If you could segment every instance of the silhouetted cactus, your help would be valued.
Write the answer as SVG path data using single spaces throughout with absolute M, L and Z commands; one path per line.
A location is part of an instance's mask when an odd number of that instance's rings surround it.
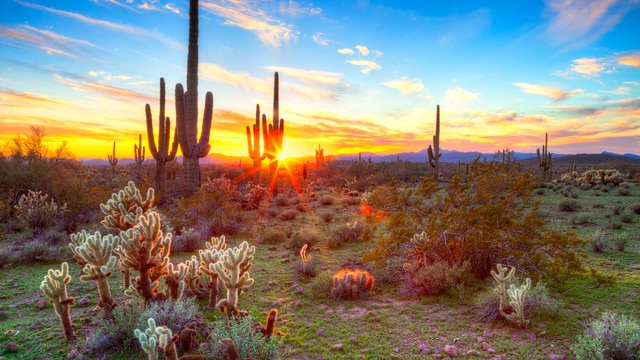
M 112 154 L 108 154 L 108 159 L 110 166 L 111 164 L 113 174 L 117 173 L 116 172 L 116 166 L 118 162 L 118 158 L 116 156 L 116 143 L 114 140 Z
M 246 127 L 247 140 L 249 156 L 253 161 L 254 183 L 259 184 L 261 180 L 260 178 L 261 174 L 261 162 L 266 158 L 266 154 L 263 150 L 262 156 L 260 153 L 261 147 L 260 136 L 261 138 L 260 125 L 260 108 L 259 104 L 256 104 L 256 118 L 255 123 L 252 128 L 252 133 L 249 126 Z M 263 121 L 266 125 L 266 115 L 262 115 Z M 251 139 L 253 133 L 253 143 Z
M 318 169 L 322 166 L 324 165 L 324 151 L 319 144 L 318 148 L 316 151 L 316 169 Z
M 151 154 L 156 161 L 155 189 L 160 195 L 164 194 L 164 189 L 166 177 L 166 164 L 174 160 L 178 147 L 177 137 L 174 131 L 174 139 L 169 149 L 171 134 L 171 125 L 170 118 L 165 116 L 165 82 L 162 77 L 160 80 L 160 91 L 159 128 L 158 141 L 156 146 L 155 138 L 153 129 L 152 116 L 150 105 L 146 104 L 145 109 L 147 130 L 148 142 Z
M 429 144 L 428 151 L 428 157 L 430 166 L 434 169 L 434 179 L 437 184 L 439 177 L 439 160 L 442 155 L 440 152 L 440 110 L 439 105 L 437 105 L 436 126 L 436 133 L 433 137 L 433 148 Z
M 177 84 L 175 89 L 177 132 L 180 147 L 183 154 L 183 162 L 185 178 L 184 191 L 186 197 L 192 196 L 200 185 L 200 172 L 199 159 L 207 156 L 211 147 L 209 143 L 213 109 L 213 96 L 212 92 L 207 92 L 205 98 L 205 107 L 199 141 L 198 137 L 198 17 L 199 11 L 198 0 L 190 0 L 188 60 L 187 69 L 187 90 L 185 94 L 182 84 Z
M 140 166 L 143 164 L 145 157 L 145 148 L 142 144 L 141 138 L 142 134 L 139 134 L 139 142 L 138 144 L 134 144 L 134 160 L 137 165 Z
M 545 143 L 542 148 L 542 152 L 538 147 L 537 152 L 537 158 L 539 166 L 542 170 L 543 175 L 543 180 L 550 179 L 551 175 L 552 162 L 551 158 L 552 156 L 548 149 L 548 135 L 549 134 L 545 133 Z

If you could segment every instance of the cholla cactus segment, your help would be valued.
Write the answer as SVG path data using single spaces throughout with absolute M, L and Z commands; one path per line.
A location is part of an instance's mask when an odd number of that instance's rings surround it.
M 491 274 L 495 281 L 496 285 L 494 292 L 498 295 L 499 299 L 499 311 L 504 314 L 504 305 L 506 302 L 507 290 L 509 285 L 513 284 L 514 280 L 515 272 L 515 267 L 510 268 L 503 266 L 501 263 L 496 265 L 498 272 L 492 270 Z
M 188 268 L 184 263 L 180 263 L 175 267 L 173 263 L 169 263 L 167 267 L 167 273 L 164 277 L 165 288 L 164 292 L 166 297 L 171 298 L 177 301 L 181 299 L 185 289 L 186 285 L 185 278 L 187 274 Z
M 223 284 L 227 290 L 227 298 L 218 303 L 218 308 L 225 308 L 228 315 L 233 313 L 237 313 L 237 308 L 238 292 L 240 288 L 251 286 L 255 280 L 251 278 L 248 271 L 252 268 L 255 251 L 255 246 L 249 246 L 248 242 L 244 241 L 238 247 L 226 249 L 218 262 L 210 265 L 211 270 L 215 271 L 223 282 Z
M 73 297 L 68 297 L 67 292 L 66 285 L 71 281 L 71 277 L 68 273 L 68 262 L 63 262 L 60 270 L 50 269 L 44 279 L 41 283 L 40 288 L 43 293 L 51 299 L 56 313 L 59 317 L 62 325 L 65 337 L 68 340 L 72 340 L 76 339 L 73 329 L 73 325 L 71 321 L 70 312 L 70 308 L 75 302 Z
M 426 232 L 423 231 L 423 232 L 415 234 L 414 235 L 410 240 L 415 246 L 421 248 L 425 246 L 430 240 L 430 239 Z
M 200 261 L 198 269 L 200 273 L 209 277 L 209 281 L 208 285 L 209 291 L 209 308 L 215 308 L 217 301 L 219 277 L 217 272 L 214 269 L 214 264 L 219 262 L 226 249 L 226 241 L 224 235 L 220 237 L 213 237 L 205 244 L 206 248 L 205 250 L 199 250 L 199 255 Z
M 332 278 L 332 287 L 331 291 L 333 297 L 338 298 L 357 299 L 363 297 L 373 289 L 375 281 L 375 279 L 368 270 L 356 269 L 347 269 L 349 268 L 338 271 Z
M 157 286 L 157 282 L 167 273 L 167 267 L 169 263 L 169 257 L 171 241 L 172 237 L 171 233 L 163 234 L 160 228 L 160 217 L 158 213 L 151 211 L 145 215 L 141 216 L 134 227 L 120 234 L 121 240 L 119 245 L 115 250 L 120 259 L 120 263 L 124 268 L 138 271 L 140 275 L 136 282 L 137 292 L 148 302 L 154 295 L 154 286 Z
M 154 192 L 153 188 L 149 188 L 146 195 L 146 199 L 142 197 L 141 193 L 136 187 L 134 181 L 129 181 L 126 187 L 118 192 L 113 194 L 110 200 L 105 204 L 100 204 L 101 210 L 106 216 L 101 222 L 106 228 L 117 229 L 124 231 L 129 229 L 135 225 L 137 219 L 148 212 L 152 205 L 154 200 Z
M 158 345 L 163 351 L 165 360 L 178 360 L 177 353 L 175 345 L 179 338 L 178 334 L 173 335 L 171 330 L 166 326 L 161 326 L 156 328 L 156 333 L 158 336 Z
M 187 272 L 184 279 L 187 289 L 199 299 L 203 299 L 207 297 L 209 293 L 206 288 L 201 279 L 204 275 L 200 271 L 200 260 L 194 255 L 189 259 L 184 262 L 184 263 L 187 268 Z
M 103 237 L 100 232 L 96 232 L 92 235 L 84 230 L 72 235 L 72 243 L 69 245 L 73 253 L 83 260 L 86 264 L 83 268 L 83 273 L 80 277 L 80 281 L 87 281 L 96 280 L 100 275 L 109 277 L 118 260 L 113 251 L 118 242 L 116 237 L 110 234 Z
M 509 298 L 509 303 L 514 311 L 509 314 L 504 314 L 505 318 L 510 321 L 514 323 L 521 328 L 526 328 L 529 323 L 529 320 L 525 319 L 524 306 L 525 301 L 531 287 L 531 279 L 526 277 L 525 283 L 517 287 L 512 283 L 507 291 Z
M 153 318 L 148 318 L 148 328 L 143 332 L 138 329 L 134 329 L 134 334 L 140 343 L 143 350 L 148 356 L 148 360 L 158 360 L 158 344 L 157 329 L 155 321 Z
M 219 236 L 221 237 L 211 237 L 209 241 L 205 243 L 205 246 L 207 250 L 223 251 L 226 249 L 227 243 L 226 245 L 226 240 L 224 235 Z

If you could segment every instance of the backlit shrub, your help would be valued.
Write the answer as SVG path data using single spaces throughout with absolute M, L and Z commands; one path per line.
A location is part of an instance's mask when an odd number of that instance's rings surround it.
M 66 205 L 60 205 L 50 198 L 48 194 L 44 194 L 40 191 L 35 191 L 29 190 L 27 194 L 21 196 L 19 202 L 15 207 L 17 211 L 17 215 L 18 219 L 31 229 L 34 235 L 39 234 L 47 228 L 53 226 L 66 210 Z
M 624 315 L 619 315 L 614 312 L 604 312 L 600 318 L 591 322 L 588 328 L 583 335 L 579 336 L 578 343 L 571 348 L 577 360 L 607 360 L 611 359 L 620 360 L 637 360 L 640 356 L 640 325 L 634 320 Z

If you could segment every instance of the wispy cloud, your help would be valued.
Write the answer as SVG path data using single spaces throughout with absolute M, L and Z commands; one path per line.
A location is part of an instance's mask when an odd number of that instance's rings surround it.
M 626 55 L 625 55 L 618 57 L 618 62 L 619 64 L 633 67 L 640 67 L 640 52 L 635 52 L 637 53 L 633 53 Z
M 144 10 L 148 10 L 157 11 L 160 9 L 152 3 L 146 2 L 148 1 L 143 1 L 141 5 L 140 5 L 137 7 Z
M 419 79 L 410 79 L 405 76 L 400 79 L 391 81 L 384 82 L 380 83 L 385 86 L 399 90 L 403 94 L 407 95 L 421 91 L 424 87 L 422 81 Z
M 297 38 L 298 34 L 293 28 L 293 26 L 285 23 L 275 18 L 270 16 L 263 11 L 256 8 L 256 3 L 246 0 L 223 0 L 221 1 L 202 1 L 201 6 L 207 11 L 225 19 L 224 25 L 234 26 L 254 32 L 263 43 L 270 46 L 277 47 L 281 45 Z
M 341 83 L 342 74 L 333 72 L 322 71 L 312 70 L 308 70 L 286 67 L 270 66 L 266 68 L 273 71 L 277 71 L 282 74 L 286 74 L 288 76 L 297 78 L 309 83 L 313 83 L 333 85 L 337 85 Z
M 479 95 L 477 94 L 459 87 L 454 87 L 456 88 L 451 88 L 446 90 L 444 97 L 445 102 L 451 103 L 460 104 L 476 99 Z
M 597 75 L 605 70 L 605 66 L 604 59 L 600 58 L 580 58 L 572 61 L 574 64 L 571 66 L 571 70 L 578 73 L 586 75 Z
M 313 40 L 317 43 L 324 46 L 328 46 L 328 40 L 324 38 L 324 34 L 323 32 L 319 32 L 313 35 Z
M 21 25 L 15 28 L 0 26 L 0 37 L 4 37 L 12 41 L 18 41 L 23 44 L 28 44 L 36 47 L 48 54 L 55 54 L 73 58 L 88 57 L 83 50 L 85 48 L 96 48 L 93 44 L 87 41 L 72 38 L 64 36 L 48 30 L 43 30 L 27 25 Z
M 124 32 L 136 37 L 145 36 L 156 40 L 174 48 L 181 48 L 185 47 L 181 44 L 165 37 L 156 32 L 126 24 L 121 24 L 93 18 L 80 14 L 56 9 L 20 0 L 13 0 L 16 2 L 24 6 L 62 16 L 70 18 L 88 24 L 98 26 L 109 29 Z
M 199 68 L 200 74 L 205 78 L 211 80 L 225 83 L 230 85 L 248 90 L 256 90 L 260 92 L 267 93 L 272 92 L 272 86 L 266 80 L 253 77 L 248 72 L 232 72 L 224 68 L 218 64 L 210 63 L 200 63 Z
M 381 70 L 382 66 L 373 61 L 365 60 L 348 60 L 347 62 L 351 64 L 356 66 L 360 66 L 361 68 L 360 72 L 364 74 L 367 74 L 375 70 Z
M 280 2 L 280 13 L 295 17 L 300 16 L 308 15 L 315 16 L 321 15 L 323 11 L 322 8 L 313 6 L 313 4 L 307 6 L 297 1 L 289 0 Z
M 27 92 L 22 93 L 18 93 L 10 90 L 0 90 L 0 105 L 4 106 L 13 107 L 25 108 L 36 107 L 49 106 L 47 105 L 56 106 L 62 105 L 65 103 L 55 100 L 51 99 L 45 96 L 39 96 L 31 94 Z
M 167 3 L 166 5 L 165 3 L 164 9 L 165 9 L 178 15 L 182 14 L 181 13 L 180 9 L 176 7 L 172 4 L 171 3 Z
M 583 46 L 591 43 L 616 26 L 633 6 L 629 1 L 602 0 L 585 1 L 575 0 L 546 0 L 544 15 L 548 20 L 546 31 L 547 38 L 555 45 Z
M 554 102 L 558 102 L 575 96 L 584 92 L 584 90 L 580 89 L 575 89 L 569 92 L 562 91 L 560 88 L 554 87 L 547 87 L 535 84 L 531 84 L 518 82 L 513 84 L 520 88 L 523 92 L 533 94 L 541 95 L 546 96 L 552 98 Z
M 105 95 L 111 98 L 124 102 L 138 104 L 155 102 L 158 100 L 151 96 L 132 91 L 124 88 L 114 86 L 80 76 L 73 77 L 69 76 L 65 77 L 57 74 L 52 75 L 56 82 L 72 87 L 74 89 L 81 91 L 87 91 L 101 95 Z
M 339 53 L 345 55 L 354 55 L 354 51 L 352 49 L 348 48 L 342 48 L 336 51 Z

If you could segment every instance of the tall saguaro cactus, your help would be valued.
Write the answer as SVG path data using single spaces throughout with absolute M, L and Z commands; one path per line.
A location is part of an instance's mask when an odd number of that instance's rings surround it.
M 267 126 L 266 116 L 262 118 L 263 127 L 263 132 L 265 140 L 265 155 L 277 165 L 277 161 L 278 155 L 282 150 L 284 130 L 284 119 L 279 118 L 279 77 L 278 72 L 275 72 L 274 79 L 274 89 L 273 112 L 273 123 Z
M 199 9 L 198 0 L 190 0 L 189 42 L 188 49 L 187 78 L 187 90 L 185 94 L 182 84 L 177 84 L 175 88 L 177 132 L 180 147 L 183 154 L 183 162 L 185 178 L 185 196 L 190 197 L 195 193 L 200 183 L 200 172 L 199 159 L 207 156 L 211 148 L 209 141 L 213 110 L 213 96 L 212 92 L 207 92 L 205 98 L 205 106 L 201 131 L 199 141 L 198 137 L 198 19 Z
M 316 169 L 319 169 L 324 163 L 324 149 L 322 149 L 320 143 L 316 152 Z
M 542 171 L 543 176 L 543 180 L 550 178 L 551 170 L 551 154 L 548 150 L 548 133 L 545 133 L 545 143 L 542 148 L 542 152 L 538 147 L 537 150 L 537 157 L 538 163 Z
M 266 157 L 266 152 L 263 151 L 262 156 L 260 153 L 261 148 L 260 135 L 260 108 L 259 104 L 256 104 L 256 118 L 255 123 L 252 128 L 252 133 L 249 126 L 246 127 L 247 140 L 249 157 L 253 160 L 254 183 L 258 184 L 260 183 L 261 167 L 261 163 Z M 266 123 L 266 115 L 262 115 L 264 123 Z M 251 136 L 253 133 L 253 141 L 252 143 Z
M 166 164 L 174 160 L 178 147 L 178 143 L 176 133 L 170 148 L 169 146 L 171 135 L 171 125 L 170 118 L 165 116 L 165 82 L 163 78 L 160 78 L 160 99 L 158 139 L 157 146 L 156 145 L 153 127 L 151 109 L 149 104 L 146 104 L 145 108 L 148 142 L 150 151 L 156 162 L 155 189 L 161 197 L 164 193 L 164 189 L 166 177 Z
M 116 166 L 118 162 L 119 159 L 116 156 L 116 143 L 114 140 L 112 154 L 108 154 L 108 159 L 109 163 L 112 167 L 113 174 L 117 173 L 116 172 Z
M 439 145 L 440 137 L 440 110 L 439 105 L 437 105 L 436 126 L 436 133 L 433 137 L 433 148 L 429 144 L 428 150 L 428 154 L 429 162 L 430 166 L 434 169 L 434 179 L 437 183 L 439 176 L 439 160 L 442 155 L 440 152 L 440 143 Z
M 139 134 L 139 142 L 138 144 L 134 144 L 134 160 L 137 165 L 140 166 L 143 164 L 145 157 L 145 148 L 146 147 L 142 146 L 141 134 Z

